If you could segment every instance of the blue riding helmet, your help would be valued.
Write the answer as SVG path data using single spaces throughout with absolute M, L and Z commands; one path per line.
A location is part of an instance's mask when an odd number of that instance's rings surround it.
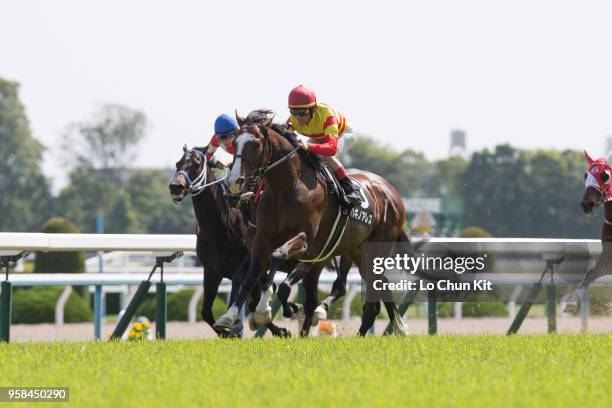
M 239 127 L 236 119 L 233 117 L 226 114 L 222 114 L 215 119 L 214 127 L 215 133 L 219 135 L 226 134 L 233 132 L 237 128 Z

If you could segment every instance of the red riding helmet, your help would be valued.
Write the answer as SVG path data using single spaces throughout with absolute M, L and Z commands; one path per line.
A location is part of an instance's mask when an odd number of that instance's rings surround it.
M 288 107 L 296 109 L 303 108 L 313 108 L 316 104 L 316 97 L 315 92 L 311 90 L 302 85 L 299 85 L 291 90 L 288 99 Z

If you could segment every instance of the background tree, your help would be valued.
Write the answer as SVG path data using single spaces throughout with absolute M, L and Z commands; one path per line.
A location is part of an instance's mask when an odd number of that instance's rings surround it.
M 43 146 L 32 137 L 27 117 L 18 96 L 18 84 L 0 78 L 0 215 L 0 231 L 35 231 L 49 213 L 51 197 L 49 189 L 49 184 L 42 172 L 40 166 L 42 160 Z
M 145 136 L 146 120 L 144 113 L 118 104 L 107 104 L 102 106 L 94 114 L 90 120 L 69 125 L 67 130 L 63 137 L 63 149 L 76 167 L 99 169 L 105 177 L 112 177 L 122 170 L 129 167 L 135 157 L 137 146 Z
M 374 139 L 366 136 L 359 136 L 351 149 L 340 158 L 348 167 L 366 170 L 383 176 L 404 196 L 414 196 L 420 194 L 426 194 L 431 187 L 428 177 L 432 176 L 432 167 L 422 154 L 408 149 L 402 152 L 398 152 L 387 146 L 383 145 Z
M 131 204 L 129 195 L 123 192 L 124 183 L 131 172 L 130 166 L 136 155 L 138 143 L 143 139 L 146 126 L 146 116 L 141 112 L 118 104 L 103 105 L 88 121 L 71 124 L 63 137 L 63 156 L 73 167 L 69 175 L 70 184 L 61 191 L 57 201 L 56 213 L 72 218 L 79 228 L 85 232 L 95 232 L 95 215 L 101 212 L 106 215 L 105 233 L 141 232 L 134 214 L 135 210 Z
M 130 198 L 138 224 L 144 232 L 150 233 L 185 234 L 191 234 L 195 232 L 195 220 L 192 206 L 189 199 L 180 205 L 175 205 L 170 199 L 168 187 L 170 175 L 162 170 L 142 170 L 134 173 L 127 182 L 127 193 Z
M 587 165 L 579 152 L 563 151 L 526 151 L 518 150 L 508 145 L 496 146 L 494 153 L 486 150 L 474 153 L 472 159 L 463 176 L 464 189 L 464 224 L 479 226 L 487 230 L 495 236 L 512 237 L 538 237 L 593 238 L 598 237 L 601 217 L 587 217 L 583 214 L 579 204 L 584 188 L 582 176 Z

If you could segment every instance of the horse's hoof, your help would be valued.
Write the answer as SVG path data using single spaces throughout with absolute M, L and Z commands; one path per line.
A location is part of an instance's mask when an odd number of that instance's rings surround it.
M 573 314 L 577 313 L 578 309 L 578 304 L 575 302 L 567 302 L 563 310 L 564 313 Z
M 285 328 L 283 328 L 279 327 L 278 329 L 272 332 L 274 337 L 286 338 L 290 338 L 291 336 L 291 332 Z
M 272 322 L 272 313 L 271 306 L 267 308 L 262 310 L 258 310 L 254 312 L 255 316 L 254 319 L 256 324 L 259 325 L 265 325 Z
M 301 332 L 303 328 L 305 319 L 305 315 L 304 306 L 301 304 L 297 304 L 297 309 L 296 316 L 298 323 L 298 330 Z
M 313 319 L 313 324 L 317 324 L 318 321 L 322 321 L 327 320 L 327 311 L 323 305 L 319 305 L 315 310 L 314 312 Z
M 251 312 L 248 314 L 247 321 L 248 319 L 249 329 L 252 331 L 256 331 L 258 327 L 257 326 L 254 312 Z
M 237 321 L 239 321 L 238 314 L 238 310 L 236 306 L 233 306 L 228 309 L 228 311 L 223 315 L 214 323 L 213 328 L 220 331 L 231 330 L 235 326 Z
M 242 337 L 243 325 L 241 320 L 238 320 L 235 324 L 230 330 L 230 338 L 240 338 Z
M 397 316 L 393 319 L 392 326 L 393 330 L 393 334 L 397 336 L 403 337 L 407 336 L 407 331 L 401 318 L 401 317 Z
M 283 309 L 283 316 L 286 318 L 295 319 L 297 316 L 298 307 L 295 303 L 289 302 L 287 302 L 287 306 Z
M 227 331 L 231 330 L 234 325 L 236 321 L 236 320 L 230 317 L 226 316 L 223 316 L 217 320 L 213 326 L 214 329 L 220 331 Z
M 239 320 L 231 329 L 227 330 L 219 331 L 218 333 L 219 337 L 227 339 L 231 339 L 242 338 L 242 334 L 243 328 L 242 322 Z

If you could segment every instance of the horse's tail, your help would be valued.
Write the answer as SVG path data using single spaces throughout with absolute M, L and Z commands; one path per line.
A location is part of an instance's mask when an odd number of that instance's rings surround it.
M 427 241 L 425 239 L 417 241 L 416 243 L 411 240 L 406 229 L 402 229 L 399 234 L 396 240 L 397 243 L 403 243 L 407 244 L 408 249 L 410 253 L 410 256 L 416 256 L 418 251 L 420 250 Z
M 403 243 L 408 244 L 408 251 L 410 256 L 414 257 L 418 256 L 420 252 L 422 252 L 423 248 L 429 240 L 426 237 L 415 242 L 411 240 L 406 230 L 402 229 L 396 240 L 397 243 Z M 432 281 L 447 280 L 457 281 L 457 277 L 454 273 L 442 272 L 432 273 L 421 268 L 414 273 L 420 278 Z

